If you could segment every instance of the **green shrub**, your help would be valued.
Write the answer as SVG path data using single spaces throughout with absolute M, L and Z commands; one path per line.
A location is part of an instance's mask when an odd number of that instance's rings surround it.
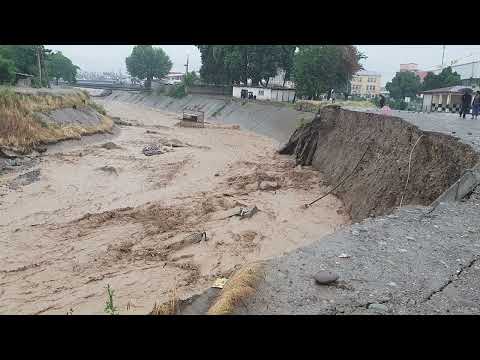
M 186 91 L 185 84 L 181 83 L 183 84 L 175 85 L 170 90 L 168 94 L 168 96 L 176 98 L 182 98 L 186 96 L 187 95 Z

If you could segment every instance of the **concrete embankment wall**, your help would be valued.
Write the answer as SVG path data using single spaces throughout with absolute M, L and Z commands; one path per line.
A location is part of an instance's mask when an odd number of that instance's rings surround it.
M 220 96 L 194 95 L 190 95 L 184 98 L 178 99 L 161 95 L 142 93 L 132 93 L 120 91 L 115 91 L 110 95 L 105 97 L 105 101 L 120 101 L 130 103 L 140 104 L 172 112 L 180 113 L 186 107 L 193 107 L 205 112 L 205 121 L 223 122 L 230 124 L 238 124 L 243 129 L 251 130 L 263 135 L 269 136 L 282 143 L 286 142 L 292 133 L 298 126 L 301 121 L 309 121 L 313 119 L 314 114 L 307 112 L 303 112 L 297 111 L 287 104 L 249 101 L 245 101 Z
M 466 170 L 474 167 L 479 162 L 479 155 L 471 147 L 448 135 L 424 131 L 400 118 L 368 113 L 356 112 L 333 107 L 328 107 L 321 110 L 313 121 L 295 132 L 288 143 L 281 149 L 281 153 L 295 154 L 298 163 L 305 165 L 312 165 L 323 173 L 328 183 L 333 187 L 341 182 L 358 166 L 357 170 L 333 193 L 341 198 L 354 221 L 359 221 L 371 215 L 382 215 L 390 212 L 399 205 L 404 194 L 403 205 L 429 205 L 462 176 Z M 408 184 L 404 192 L 408 177 Z

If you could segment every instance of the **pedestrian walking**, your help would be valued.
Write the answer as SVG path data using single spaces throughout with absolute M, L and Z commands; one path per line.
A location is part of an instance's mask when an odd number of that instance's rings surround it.
M 336 95 L 335 96 L 335 92 L 332 88 L 331 93 L 332 104 L 333 103 L 335 103 Z
M 462 103 L 460 113 L 460 117 L 466 118 L 465 117 L 468 112 L 469 112 L 472 100 L 472 97 L 470 93 L 469 92 L 465 92 L 462 97 Z
M 474 119 L 476 120 L 478 115 L 480 111 L 480 91 L 477 91 L 472 103 L 472 119 Z

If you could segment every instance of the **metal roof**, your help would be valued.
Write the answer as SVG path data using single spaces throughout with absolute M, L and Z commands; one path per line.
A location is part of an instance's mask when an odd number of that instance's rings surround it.
M 15 75 L 18 75 L 26 77 L 34 77 L 34 75 L 33 75 L 22 73 L 15 72 Z
M 421 93 L 426 94 L 446 93 L 459 93 L 462 91 L 460 90 L 469 89 L 473 90 L 471 87 L 467 86 L 450 86 L 452 87 L 447 87 L 429 90 L 428 91 L 424 91 Z

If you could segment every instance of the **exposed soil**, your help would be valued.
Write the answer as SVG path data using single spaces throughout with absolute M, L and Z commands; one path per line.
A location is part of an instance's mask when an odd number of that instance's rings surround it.
M 479 160 L 478 154 L 469 146 L 450 136 L 439 133 L 422 131 L 418 128 L 399 118 L 377 114 L 356 112 L 331 106 L 321 109 L 313 121 L 294 132 L 289 141 L 281 150 L 281 154 L 295 154 L 298 164 L 311 165 L 322 172 L 326 181 L 332 187 L 339 183 L 359 165 L 357 171 L 333 192 L 342 199 L 353 221 L 359 221 L 371 215 L 382 215 L 390 212 L 400 204 L 408 176 L 410 152 L 421 135 L 412 155 L 410 174 L 402 205 L 429 205 L 458 179 L 466 169 L 473 167 Z M 364 152 L 364 159 L 359 163 Z
M 105 306 L 107 283 L 115 290 L 115 304 L 123 314 L 149 313 L 155 304 L 166 302 L 173 287 L 179 298 L 184 298 L 209 288 L 217 277 L 227 277 L 239 266 L 257 260 L 272 258 L 313 242 L 349 221 L 340 201 L 334 196 L 326 197 L 320 206 L 306 210 L 301 205 L 326 191 L 321 174 L 313 169 L 297 167 L 289 157 L 276 154 L 277 143 L 270 139 L 237 129 L 208 126 L 204 128 L 177 128 L 178 116 L 138 105 L 102 100 L 109 114 L 136 125 L 124 127 L 108 146 L 103 138 L 96 143 L 81 142 L 44 153 L 27 173 L 12 171 L 0 177 L 0 211 L 5 215 L 0 218 L 0 313 L 41 314 L 64 314 L 73 309 L 73 314 L 101 314 Z M 144 147 L 152 144 L 169 148 L 165 153 L 147 157 L 141 152 Z M 233 216 L 240 208 L 259 208 L 249 219 Z M 9 188 L 12 181 L 17 183 L 16 191 Z M 196 236 L 204 232 L 208 235 L 206 239 Z

